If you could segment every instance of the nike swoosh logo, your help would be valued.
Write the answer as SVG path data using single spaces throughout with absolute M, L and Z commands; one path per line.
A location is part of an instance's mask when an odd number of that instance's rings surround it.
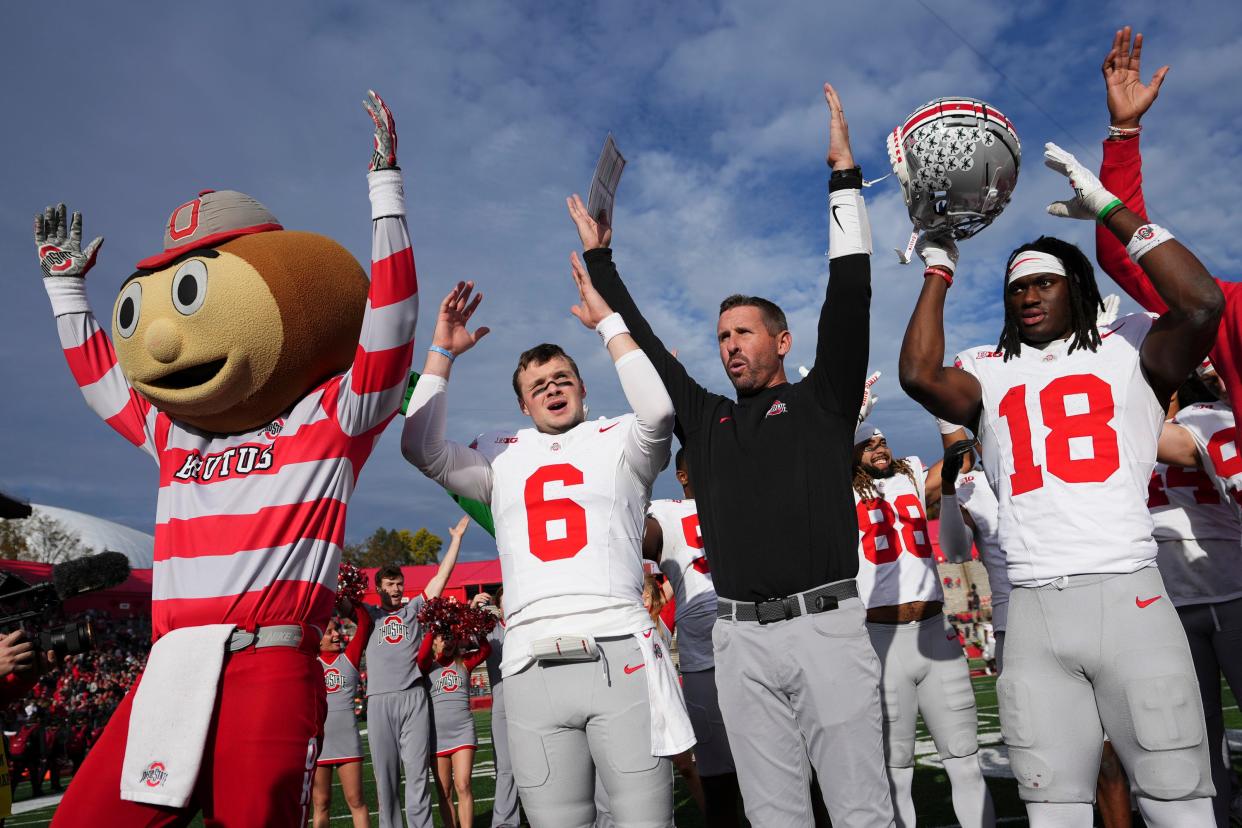
M 650 629 L 643 632 L 643 636 L 646 638 L 650 638 L 652 634 L 653 630 Z
M 840 205 L 832 205 L 831 212 L 833 220 L 842 231 L 844 228 L 837 217 L 837 211 L 840 207 Z
M 1113 329 L 1101 334 L 1101 340 L 1108 337 L 1115 333 L 1123 327 L 1125 323 L 1124 322 Z
M 718 424 L 722 424 L 730 420 L 732 418 L 729 416 L 724 416 L 719 419 Z
M 637 665 L 625 665 L 623 669 L 626 675 L 631 674 L 643 668 L 646 664 L 639 664 Z
M 1138 608 L 1145 608 L 1161 598 L 1163 595 L 1158 595 L 1152 598 L 1144 600 L 1139 599 L 1137 595 L 1135 600 Z
M 604 427 L 599 427 L 599 433 L 603 433 L 619 425 L 619 423 L 614 423 Z

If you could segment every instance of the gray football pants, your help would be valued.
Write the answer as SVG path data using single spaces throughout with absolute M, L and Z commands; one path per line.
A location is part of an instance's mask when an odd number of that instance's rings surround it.
M 492 688 L 493 700 L 491 711 L 491 735 L 494 749 L 496 778 L 494 799 L 492 811 L 491 828 L 517 828 L 519 824 L 519 805 L 517 791 L 514 779 L 508 739 L 507 717 L 504 698 L 504 682 L 499 682 Z
M 1094 800 L 1104 734 L 1108 735 L 1138 795 L 1154 800 L 1188 800 L 1213 795 L 1203 709 L 1186 635 L 1155 566 L 1126 575 L 1069 575 L 1042 587 L 1015 587 L 1011 593 L 1003 669 L 997 683 L 1002 733 L 1023 801 L 1045 803 L 1090 803 Z
M 425 683 L 421 681 L 413 687 L 403 691 L 368 696 L 367 730 L 377 789 L 380 828 L 402 828 L 399 788 L 401 770 L 404 765 L 406 818 L 410 828 L 433 828 L 428 774 L 431 740 L 431 715 L 428 693 Z
M 1224 727 L 1220 679 L 1222 672 L 1236 698 L 1242 698 L 1242 598 L 1219 603 L 1191 605 L 1178 608 L 1178 612 L 1187 635 L 1204 708 L 1213 782 L 1217 792 L 1213 799 L 1213 806 L 1218 826 L 1228 827 L 1231 786 L 1230 773 L 1223 754 Z
M 865 611 L 859 598 L 844 599 L 837 610 L 766 624 L 718 619 L 713 634 L 719 703 L 732 750 L 747 817 L 754 828 L 814 825 L 810 795 L 811 769 L 813 765 L 833 824 L 841 828 L 890 828 L 895 822 L 884 758 L 880 686 L 880 665 L 864 625 Z
M 591 662 L 540 662 L 504 679 L 511 760 L 523 807 L 533 828 L 586 828 L 595 822 L 595 781 L 597 772 L 608 796 L 613 821 L 622 828 L 664 828 L 672 825 L 672 777 L 669 759 L 652 756 L 648 694 L 642 651 L 631 635 L 626 637 L 597 640 L 601 657 Z

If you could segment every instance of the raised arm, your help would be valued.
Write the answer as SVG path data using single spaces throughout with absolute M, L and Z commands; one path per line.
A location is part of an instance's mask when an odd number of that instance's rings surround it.
M 423 591 L 424 596 L 429 600 L 441 595 L 451 576 L 459 554 L 462 539 L 469 524 L 470 519 L 468 515 L 463 515 L 456 525 L 448 530 L 451 537 L 449 546 L 440 563 L 436 574 L 428 583 Z
M 335 413 L 343 431 L 353 436 L 386 425 L 401 406 L 411 359 L 418 308 L 417 281 L 410 240 L 405 221 L 405 204 L 402 177 L 396 162 L 397 137 L 391 113 L 377 93 L 370 91 L 364 105 L 375 124 L 374 149 L 368 179 L 373 224 L 371 282 L 354 362 L 342 380 Z
M 571 253 L 571 266 L 580 301 L 571 311 L 589 329 L 594 330 L 600 335 L 612 358 L 625 395 L 635 415 L 635 425 L 626 436 L 624 455 L 627 465 L 648 488 L 668 462 L 674 423 L 674 410 L 672 401 L 651 361 L 630 334 L 621 315 L 613 311 L 594 287 L 590 275 L 578 259 L 576 253 Z
M 1157 461 L 1172 466 L 1193 468 L 1202 466 L 1202 460 L 1193 437 L 1189 430 L 1173 422 L 1165 422 L 1162 427 L 1157 449 Z
M 663 528 L 657 519 L 648 514 L 645 520 L 644 533 L 642 545 L 642 554 L 644 559 L 658 563 L 662 560 L 663 540 Z
M 1148 84 L 1142 82 L 1140 64 L 1143 36 L 1135 33 L 1131 47 L 1131 29 L 1126 27 L 1116 32 L 1112 47 L 1101 68 L 1105 80 L 1111 125 L 1109 139 L 1104 142 L 1100 178 L 1102 185 L 1145 221 L 1147 217 L 1142 190 L 1141 159 L 1139 148 L 1140 120 L 1154 102 L 1169 67 L 1158 69 Z M 1096 226 L 1097 259 L 1102 269 L 1130 296 L 1146 310 L 1159 314 L 1165 313 L 1166 305 L 1141 268 L 1129 258 L 1125 247 L 1103 223 Z
M 473 671 L 477 666 L 485 661 L 491 652 L 491 644 L 487 639 L 483 639 L 479 644 L 479 648 L 469 655 L 463 658 L 463 664 L 467 673 Z
M 1131 259 L 1142 268 L 1167 307 L 1167 311 L 1156 320 L 1141 346 L 1142 365 L 1148 381 L 1159 400 L 1165 403 L 1208 353 L 1215 342 L 1224 305 L 1224 298 L 1219 286 L 1195 256 L 1163 228 L 1150 224 L 1123 204 L 1069 153 L 1053 144 L 1046 144 L 1045 165 L 1068 178 L 1075 191 L 1074 198 L 1050 205 L 1048 209 L 1053 215 L 1099 221 L 1121 242 L 1126 244 Z
M 634 341 L 649 359 L 673 404 L 682 429 L 697 429 L 703 408 L 708 404 L 709 394 L 689 376 L 684 367 L 664 345 L 641 314 L 628 290 L 622 281 L 612 260 L 611 242 L 612 230 L 603 217 L 591 218 L 578 194 L 567 198 L 567 207 L 578 232 L 584 249 L 583 257 L 592 284 L 606 305 L 619 314 Z
M 95 263 L 103 238 L 95 238 L 85 250 L 81 250 L 82 216 L 75 211 L 67 228 L 67 207 L 62 203 L 35 216 L 34 225 L 35 242 L 44 276 L 43 282 L 51 303 L 62 348 L 71 372 L 90 408 L 111 427 L 131 443 L 157 459 L 156 430 L 157 411 L 129 385 L 119 365 L 112 344 L 91 311 L 86 293 L 85 276 Z M 141 292 L 129 298 L 131 334 L 138 324 L 141 305 Z
M 447 401 L 446 396 L 451 367 L 456 358 L 467 351 L 489 331 L 485 327 L 469 332 L 467 324 L 482 299 L 481 292 L 471 298 L 474 282 L 459 282 L 448 294 L 440 305 L 432 346 L 409 402 L 407 418 L 402 431 L 401 445 L 403 456 L 423 473 L 453 494 L 484 503 L 491 503 L 492 465 L 480 451 L 446 440 Z
M 815 362 L 806 379 L 812 383 L 818 401 L 827 411 L 852 415 L 859 410 L 862 400 L 869 350 L 871 284 L 870 271 L 871 236 L 866 209 L 861 193 L 862 181 L 861 171 L 855 164 L 849 140 L 848 127 L 840 101 L 833 87 L 825 82 L 824 93 L 830 112 L 828 163 L 832 170 L 829 183 L 829 277 L 825 300 L 821 308 Z
M 355 634 L 351 639 L 344 652 L 346 658 L 356 668 L 360 665 L 362 656 L 371 632 L 374 626 L 374 622 L 369 612 L 360 604 L 355 606 L 348 599 L 344 599 L 345 603 L 351 604 L 348 608 L 354 618 L 356 626 Z
M 916 248 L 926 265 L 923 286 L 904 337 L 899 358 L 899 377 L 902 388 L 934 416 L 953 423 L 972 423 L 978 415 L 982 400 L 982 389 L 974 376 L 958 367 L 944 365 L 944 305 L 957 260 L 956 246 L 950 237 L 931 239 L 923 237 Z

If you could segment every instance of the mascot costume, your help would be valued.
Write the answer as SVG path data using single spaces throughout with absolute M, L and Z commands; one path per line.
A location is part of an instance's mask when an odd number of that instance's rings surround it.
M 304 826 L 325 709 L 322 673 L 316 659 L 322 628 L 333 612 L 347 506 L 362 466 L 403 400 L 417 314 L 417 288 L 392 116 L 373 91 L 364 103 L 377 128 L 368 180 L 373 224 L 371 283 L 344 247 L 321 235 L 285 230 L 264 206 L 238 191 L 207 191 L 172 211 L 165 230 L 163 251 L 142 261 L 122 286 L 112 313 L 112 340 L 103 333 L 88 304 L 84 280 L 103 239 L 81 248 L 81 216 L 67 222 L 64 204 L 35 218 L 36 245 L 66 360 L 90 407 L 122 436 L 157 460 L 159 472 L 152 606 L 154 643 L 145 672 L 115 712 L 55 814 L 55 826 L 185 825 L 200 810 L 208 826 Z

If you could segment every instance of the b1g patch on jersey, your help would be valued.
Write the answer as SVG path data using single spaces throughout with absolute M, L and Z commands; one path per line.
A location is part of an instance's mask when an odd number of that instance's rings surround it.
M 786 413 L 788 409 L 786 403 L 779 401 L 774 402 L 765 415 L 765 417 L 771 417 Z
M 396 644 L 402 642 L 409 632 L 408 626 L 399 615 L 388 615 L 378 628 L 384 642 L 391 644 Z
M 140 782 L 148 787 L 155 788 L 164 785 L 168 778 L 168 774 L 165 765 L 161 762 L 157 761 L 153 761 L 143 770 L 140 776 Z
M 329 668 L 324 671 L 324 678 L 325 688 L 327 693 L 335 693 L 341 690 L 344 683 L 340 671 L 335 668 Z
M 439 685 L 442 692 L 456 692 L 462 688 L 462 679 L 459 673 L 455 670 L 446 667 L 441 673 Z
M 271 469 L 273 465 L 273 446 L 242 445 L 204 456 L 197 451 L 191 452 L 184 460 L 181 467 L 174 475 L 176 479 L 184 481 L 193 480 L 200 482 L 207 482 L 232 476 L 242 476 Z

